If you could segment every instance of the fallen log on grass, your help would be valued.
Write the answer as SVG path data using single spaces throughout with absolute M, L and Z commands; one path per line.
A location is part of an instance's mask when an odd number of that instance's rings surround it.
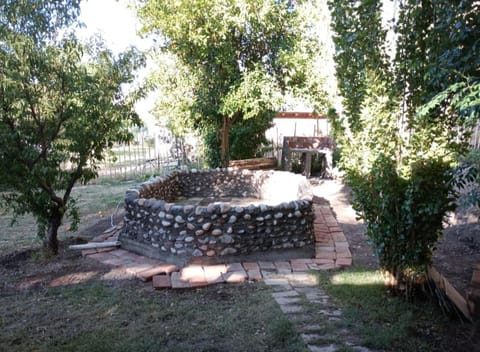
M 108 242 L 90 242 L 86 244 L 72 245 L 69 246 L 69 249 L 78 250 L 92 249 L 103 248 L 112 247 L 116 247 L 120 246 L 120 242 L 118 241 L 112 241 Z

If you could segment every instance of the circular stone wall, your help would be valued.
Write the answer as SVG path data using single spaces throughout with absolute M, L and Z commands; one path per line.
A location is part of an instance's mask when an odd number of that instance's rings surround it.
M 215 169 L 217 170 L 173 172 L 167 176 L 155 178 L 127 191 L 125 199 L 125 225 L 119 239 L 123 248 L 155 258 L 163 258 L 170 256 L 188 258 L 195 256 L 221 256 L 237 254 L 246 254 L 274 249 L 298 248 L 314 242 L 312 195 L 308 181 L 303 176 L 281 171 L 254 171 L 231 169 Z M 227 198 L 253 198 L 258 201 L 256 205 L 234 205 L 222 200 Z M 199 202 L 189 204 L 188 199 L 203 199 L 205 203 Z

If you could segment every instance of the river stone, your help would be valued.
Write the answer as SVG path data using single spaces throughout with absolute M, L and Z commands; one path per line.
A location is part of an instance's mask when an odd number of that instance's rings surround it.
M 215 255 L 215 251 L 214 250 L 210 250 L 206 252 L 206 255 L 209 257 L 211 257 Z
M 192 254 L 194 257 L 198 257 L 203 256 L 203 252 L 201 250 L 197 249 L 195 249 L 192 253 Z
M 248 221 L 249 220 L 251 220 L 251 215 L 249 214 L 245 214 L 244 217 L 244 219 Z
M 233 242 L 234 241 L 232 236 L 225 234 L 219 237 L 219 238 L 221 242 L 225 244 L 229 244 Z
M 231 206 L 227 203 L 222 203 L 220 206 L 220 213 L 224 214 L 225 213 L 229 212 L 231 208 Z
M 185 219 L 181 216 L 179 215 L 175 217 L 175 221 L 178 223 L 182 224 L 185 223 Z
M 194 241 L 194 237 L 190 236 L 189 236 L 185 238 L 185 242 L 189 243 L 193 241 Z
M 192 205 L 186 205 L 183 210 L 185 214 L 187 214 L 191 212 L 194 208 L 194 206 Z
M 191 224 L 192 223 L 187 223 L 187 225 L 186 225 L 188 229 L 192 231 L 195 230 L 195 225 Z
M 195 232 L 196 236 L 201 236 L 206 232 L 202 230 L 198 230 L 196 231 Z
M 237 221 L 237 217 L 235 215 L 231 215 L 228 221 L 228 222 L 232 224 L 236 222 Z
M 220 254 L 222 256 L 229 255 L 237 253 L 237 249 L 230 247 L 226 247 L 228 248 L 223 249 Z
M 223 231 L 220 229 L 216 229 L 212 230 L 212 235 L 214 236 L 218 236 L 222 235 Z
M 162 226 L 167 227 L 171 226 L 171 222 L 169 221 L 163 220 L 162 222 Z
M 211 228 L 212 224 L 209 222 L 206 223 L 202 225 L 202 229 L 205 231 L 207 231 Z

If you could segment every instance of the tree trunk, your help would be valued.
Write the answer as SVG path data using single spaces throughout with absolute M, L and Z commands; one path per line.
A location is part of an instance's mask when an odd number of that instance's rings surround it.
M 231 127 L 231 123 L 228 117 L 228 116 L 223 115 L 223 120 L 221 138 L 221 162 L 223 167 L 228 167 L 229 161 L 229 132 Z
M 62 219 L 62 214 L 59 209 L 55 208 L 52 213 L 49 219 L 48 224 L 47 231 L 45 235 L 44 242 L 44 249 L 54 255 L 58 254 L 58 228 L 60 227 Z

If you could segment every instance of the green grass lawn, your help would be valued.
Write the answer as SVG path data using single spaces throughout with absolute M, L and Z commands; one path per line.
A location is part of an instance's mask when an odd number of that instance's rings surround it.
M 83 351 L 88 352 L 105 351 L 306 351 L 303 342 L 263 285 L 223 285 L 181 292 L 177 291 L 154 291 L 149 285 L 138 282 L 112 282 L 95 278 L 84 283 L 59 287 L 49 287 L 4 295 L 0 295 L 0 350 L 11 351 Z
M 414 302 L 407 302 L 401 297 L 393 297 L 387 291 L 382 274 L 377 270 L 354 267 L 343 271 L 324 272 L 320 274 L 319 284 L 343 311 L 343 319 L 335 324 L 337 329 L 346 328 L 356 335 L 361 338 L 363 345 L 371 348 L 388 351 L 452 351 L 471 350 L 480 343 L 478 327 L 478 323 L 465 324 L 445 316 L 435 302 L 429 299 L 419 299 Z

